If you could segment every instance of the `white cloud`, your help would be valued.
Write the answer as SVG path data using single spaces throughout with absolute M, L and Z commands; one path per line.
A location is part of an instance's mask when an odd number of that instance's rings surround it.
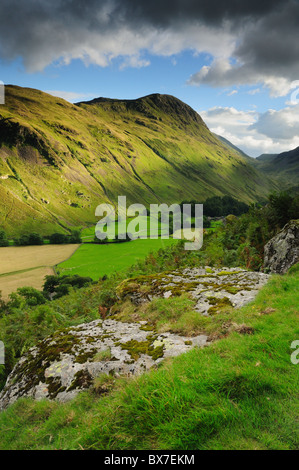
M 251 95 L 254 95 L 261 92 L 261 89 L 259 88 L 254 88 L 256 89 L 249 90 L 247 93 Z
M 124 69 L 129 67 L 138 68 L 146 67 L 150 65 L 150 61 L 148 60 L 142 59 L 138 56 L 140 55 L 134 55 L 125 58 L 120 66 L 120 70 L 124 70 Z
M 45 93 L 47 93 L 53 96 L 59 97 L 67 101 L 72 102 L 80 101 L 81 100 L 91 98 L 93 97 L 93 95 L 84 93 L 79 93 L 66 91 L 52 90 L 45 90 Z
M 260 115 L 256 123 L 252 124 L 252 129 L 257 131 L 262 134 L 274 140 L 279 141 L 291 141 L 294 139 L 299 139 L 299 105 L 292 107 L 287 107 L 281 110 L 270 110 Z
M 227 96 L 233 96 L 233 95 L 238 93 L 238 90 L 232 90 L 231 92 L 227 93 Z
M 286 96 L 291 91 L 293 82 L 292 79 L 272 74 L 267 74 L 255 69 L 251 64 L 241 64 L 239 63 L 231 64 L 230 58 L 221 58 L 219 59 L 215 59 L 210 66 L 203 66 L 200 71 L 192 75 L 189 79 L 187 83 L 191 85 L 199 86 L 203 84 L 209 85 L 213 87 L 224 87 L 236 85 L 252 85 L 261 83 L 270 90 L 270 97 L 277 97 Z
M 262 153 L 278 153 L 290 150 L 299 146 L 299 104 L 295 107 L 288 107 L 278 111 L 272 110 L 261 114 L 253 110 L 245 111 L 241 111 L 231 107 L 215 107 L 208 110 L 198 112 L 211 130 L 211 131 L 224 137 L 249 155 L 254 157 L 258 156 Z

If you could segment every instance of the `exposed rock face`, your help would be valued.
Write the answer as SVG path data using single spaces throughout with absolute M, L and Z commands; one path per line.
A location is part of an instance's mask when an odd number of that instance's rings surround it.
M 196 301 L 195 309 L 203 315 L 211 315 L 217 312 L 220 308 L 229 306 L 238 308 L 248 303 L 254 299 L 258 291 L 269 280 L 269 275 L 258 272 L 252 272 L 239 268 L 223 268 L 219 269 L 207 267 L 203 268 L 188 268 L 181 271 L 177 270 L 170 273 L 163 273 L 156 275 L 142 276 L 132 279 L 127 280 L 120 284 L 118 291 L 120 297 L 129 296 L 133 302 L 138 303 L 150 300 L 156 296 L 164 296 L 166 299 L 173 295 L 179 295 L 185 292 L 189 292 Z
M 190 338 L 169 333 L 158 334 L 149 327 L 146 321 L 127 323 L 108 318 L 104 320 L 98 320 L 59 331 L 40 342 L 36 347 L 30 349 L 19 361 L 9 376 L 5 387 L 0 394 L 0 409 L 6 408 L 20 397 L 27 396 L 37 399 L 48 398 L 64 402 L 73 398 L 81 391 L 90 387 L 95 377 L 101 374 L 126 375 L 140 374 L 161 362 L 165 358 L 179 355 L 196 346 L 202 347 L 209 344 L 207 336 L 201 335 Z M 248 271 L 238 268 L 226 268 L 218 269 L 207 267 L 187 269 L 129 279 L 119 285 L 118 294 L 120 298 L 128 296 L 136 303 L 148 301 L 157 296 L 171 297 L 188 291 L 196 301 L 195 310 L 202 315 L 213 315 L 223 308 L 232 307 L 240 307 L 253 300 L 258 291 L 269 279 L 269 275 Z
M 207 336 L 203 335 L 189 338 L 168 333 L 158 335 L 148 329 L 145 321 L 137 323 L 126 323 L 108 319 L 103 321 L 99 320 L 66 329 L 46 338 L 35 347 L 30 349 L 17 364 L 9 376 L 5 387 L 0 395 L 0 409 L 6 408 L 20 397 L 26 396 L 38 399 L 48 398 L 64 402 L 74 398 L 80 391 L 88 388 L 92 385 L 93 379 L 103 373 L 117 376 L 121 374 L 130 375 L 139 374 L 158 364 L 165 358 L 175 356 L 187 351 L 194 346 L 203 346 L 207 344 Z
M 264 268 L 273 273 L 283 274 L 287 272 L 290 267 L 299 262 L 299 220 L 292 220 L 274 237 L 265 245 L 264 252 Z

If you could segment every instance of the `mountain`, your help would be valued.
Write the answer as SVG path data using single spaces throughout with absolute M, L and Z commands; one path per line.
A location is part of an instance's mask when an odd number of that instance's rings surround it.
M 297 186 L 299 183 L 299 147 L 289 151 L 278 154 L 264 154 L 256 158 L 258 164 L 256 168 L 265 173 L 266 175 L 276 179 L 285 186 Z
M 227 139 L 217 134 L 213 133 L 213 135 L 217 138 L 226 146 L 230 149 L 235 150 L 238 154 L 242 156 L 246 159 L 251 162 L 255 160 L 254 158 L 249 156 L 239 148 L 233 144 Z
M 256 160 L 258 163 L 263 162 L 269 162 L 275 159 L 275 157 L 279 154 L 262 154 L 256 158 Z
M 127 195 L 128 204 L 139 202 L 147 205 L 158 202 L 173 203 L 188 199 L 195 199 L 202 203 L 208 196 L 230 194 L 245 202 L 251 202 L 265 197 L 273 186 L 272 182 L 250 164 L 240 153 L 224 144 L 211 133 L 199 115 L 190 107 L 173 96 L 156 94 L 133 100 L 120 100 L 100 98 L 91 101 L 74 104 L 37 90 L 6 85 L 6 102 L 0 109 L 0 226 L 11 235 L 34 230 L 45 235 L 57 230 L 66 231 L 73 226 L 84 226 L 96 223 L 94 212 L 97 205 L 104 202 L 116 204 L 118 195 Z

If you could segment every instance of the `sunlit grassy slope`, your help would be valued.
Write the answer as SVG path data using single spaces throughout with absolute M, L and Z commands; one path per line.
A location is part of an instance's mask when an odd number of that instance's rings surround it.
M 298 356 L 292 345 L 298 334 L 298 289 L 299 273 L 297 264 L 286 276 L 273 276 L 269 283 L 261 290 L 254 302 L 219 319 L 217 315 L 210 317 L 211 323 L 221 323 L 225 334 L 225 326 L 235 322 L 240 325 L 244 323 L 252 329 L 251 334 L 232 333 L 203 349 L 195 348 L 187 353 L 163 363 L 159 369 L 135 378 L 114 380 L 108 377 L 98 393 L 95 382 L 93 390 L 81 394 L 74 400 L 66 404 L 47 401 L 36 402 L 30 399 L 20 399 L 0 415 L 1 442 L 0 449 L 56 449 L 134 450 L 138 449 L 163 450 L 298 450 L 298 364 L 290 359 Z M 179 318 L 185 314 L 182 300 L 174 312 Z
M 117 100 L 101 99 L 75 105 L 37 90 L 6 85 L 6 102 L 0 110 L 0 225 L 11 235 L 33 230 L 46 234 L 58 230 L 66 230 L 71 226 L 85 226 L 96 222 L 94 214 L 97 205 L 103 202 L 116 203 L 118 195 L 126 195 L 129 203 L 138 202 L 146 204 L 161 202 L 171 203 L 189 199 L 196 199 L 202 202 L 211 195 L 230 194 L 246 202 L 262 198 L 268 193 L 271 183 L 255 169 L 234 149 L 229 149 L 210 132 L 198 114 L 187 105 L 172 96 L 155 94 L 135 100 Z

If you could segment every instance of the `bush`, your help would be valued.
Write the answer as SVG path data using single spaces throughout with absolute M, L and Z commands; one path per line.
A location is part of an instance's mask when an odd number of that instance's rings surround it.
M 68 235 L 60 233 L 56 233 L 52 234 L 49 238 L 50 244 L 73 244 L 82 243 L 82 240 L 79 231 L 74 230 L 73 232 L 72 230 L 70 235 Z
M 1 230 L 0 233 L 0 247 L 4 247 L 9 246 L 9 242 L 8 240 L 5 232 Z
M 68 242 L 67 240 L 67 236 L 65 234 L 59 233 L 55 233 L 51 235 L 50 236 L 49 238 L 50 244 L 64 244 Z
M 82 238 L 81 240 L 80 232 L 75 230 L 70 232 L 72 233 L 71 234 L 67 236 L 67 243 L 75 244 L 80 243 L 82 243 Z
M 89 277 L 83 277 L 78 275 L 68 276 L 67 275 L 61 276 L 49 275 L 51 276 L 46 276 L 46 280 L 43 286 L 43 290 L 44 294 L 48 299 L 59 298 L 63 296 L 68 294 L 71 287 L 77 289 L 88 286 L 94 281 Z
M 44 241 L 42 236 L 36 233 L 33 233 L 29 234 L 25 234 L 20 237 L 21 238 L 15 239 L 14 240 L 14 244 L 17 246 L 22 246 L 39 245 L 43 245 Z
M 45 304 L 46 299 L 43 293 L 32 287 L 21 287 L 23 288 L 18 288 L 16 292 L 10 294 L 10 300 L 7 304 L 8 308 L 19 308 L 26 305 L 29 306 L 33 306 Z

